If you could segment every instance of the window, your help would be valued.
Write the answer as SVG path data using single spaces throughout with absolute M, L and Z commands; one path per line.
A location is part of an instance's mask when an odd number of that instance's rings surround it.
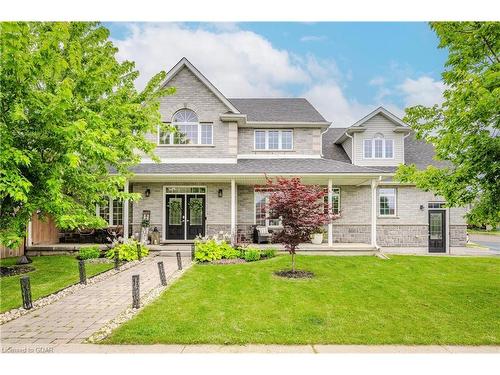
M 332 214 L 337 215 L 340 213 L 340 188 L 332 188 Z M 324 196 L 325 210 L 326 214 L 328 211 L 328 188 L 325 188 L 325 191 L 326 195 Z
M 188 109 L 182 109 L 175 113 L 172 119 L 171 125 L 177 129 L 177 132 L 173 133 L 158 128 L 158 143 L 161 145 L 186 145 L 190 144 L 209 145 L 213 145 L 213 125 L 210 123 L 200 123 L 196 113 Z
M 269 192 L 255 191 L 254 195 L 255 207 L 255 224 L 259 226 L 280 226 L 281 224 L 280 219 L 276 218 L 268 218 L 267 207 L 269 196 Z
M 370 139 L 365 139 L 364 142 L 364 158 L 372 158 L 372 140 Z
M 385 142 L 385 158 L 393 158 L 393 140 L 391 139 L 386 139 Z
M 374 158 L 379 159 L 385 159 L 383 158 L 392 159 L 394 156 L 394 141 L 391 139 L 384 139 L 383 134 L 377 133 L 373 139 L 363 139 L 363 157 L 366 159 L 370 159 Z
M 445 208 L 445 203 L 443 202 L 429 202 L 428 204 L 428 208 L 432 209 L 436 209 Z
M 123 201 L 115 200 L 113 200 L 112 214 L 113 222 L 112 220 L 112 225 L 123 225 Z
M 255 130 L 254 136 L 254 140 L 255 150 L 293 150 L 293 130 Z
M 379 216 L 395 216 L 396 212 L 396 188 L 379 188 L 378 190 Z
M 98 210 L 99 216 L 103 218 L 110 226 L 123 225 L 123 201 L 117 200 L 112 200 L 111 202 L 107 198 L 106 203 L 98 206 Z
M 109 214 L 110 210 L 109 205 L 109 199 L 107 199 L 105 204 L 99 206 L 99 216 L 105 220 L 107 222 L 109 222 Z

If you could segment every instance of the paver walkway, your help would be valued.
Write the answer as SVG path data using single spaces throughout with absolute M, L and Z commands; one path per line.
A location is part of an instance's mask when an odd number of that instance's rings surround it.
M 140 274 L 140 293 L 142 297 L 160 284 L 157 262 L 163 261 L 167 279 L 177 271 L 177 261 L 175 257 L 148 257 L 144 262 L 82 289 L 55 302 L 4 324 L 0 326 L 0 339 L 2 343 L 23 344 L 50 344 L 79 343 L 93 334 L 131 305 L 132 301 L 132 275 Z M 190 259 L 183 258 L 183 264 L 189 263 Z

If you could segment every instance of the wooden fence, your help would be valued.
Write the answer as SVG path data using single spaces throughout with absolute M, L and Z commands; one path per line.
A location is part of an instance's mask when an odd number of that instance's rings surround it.
M 0 259 L 6 258 L 9 257 L 15 257 L 23 255 L 24 251 L 24 245 L 23 243 L 18 247 L 13 249 L 0 245 Z

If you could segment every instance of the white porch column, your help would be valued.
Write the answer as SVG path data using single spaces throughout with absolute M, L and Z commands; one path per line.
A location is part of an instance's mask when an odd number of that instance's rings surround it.
M 124 239 L 128 239 L 129 237 L 129 200 L 127 199 L 123 201 L 123 235 Z M 125 183 L 124 188 L 124 192 L 127 193 L 129 192 L 129 182 L 128 179 Z
M 26 246 L 27 247 L 29 247 L 33 245 L 32 232 L 32 220 L 30 219 L 28 223 L 27 231 Z
M 236 204 L 237 200 L 236 195 L 236 183 L 234 179 L 232 179 L 231 182 L 231 238 L 233 243 L 236 242 L 236 232 L 237 234 L 236 227 Z
M 377 247 L 377 194 L 377 181 L 378 180 L 375 179 L 371 180 L 371 245 L 375 247 Z
M 328 210 L 329 216 L 332 212 L 333 196 L 332 179 L 328 179 Z M 328 224 L 328 245 L 329 247 L 333 246 L 333 223 L 331 219 Z

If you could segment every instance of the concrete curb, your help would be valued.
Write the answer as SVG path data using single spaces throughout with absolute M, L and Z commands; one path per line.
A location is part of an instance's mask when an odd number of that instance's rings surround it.
M 61 344 L 57 345 L 47 344 L 11 344 L 1 343 L 1 353 L 25 354 L 70 353 L 161 353 L 184 354 L 234 353 L 272 354 L 290 353 L 321 354 L 369 353 L 374 354 L 425 354 L 429 353 L 452 354 L 468 354 L 472 353 L 479 354 L 500 354 L 500 346 L 460 346 L 438 345 L 407 346 L 403 345 L 252 345 L 157 345 L 109 345 L 87 344 Z

